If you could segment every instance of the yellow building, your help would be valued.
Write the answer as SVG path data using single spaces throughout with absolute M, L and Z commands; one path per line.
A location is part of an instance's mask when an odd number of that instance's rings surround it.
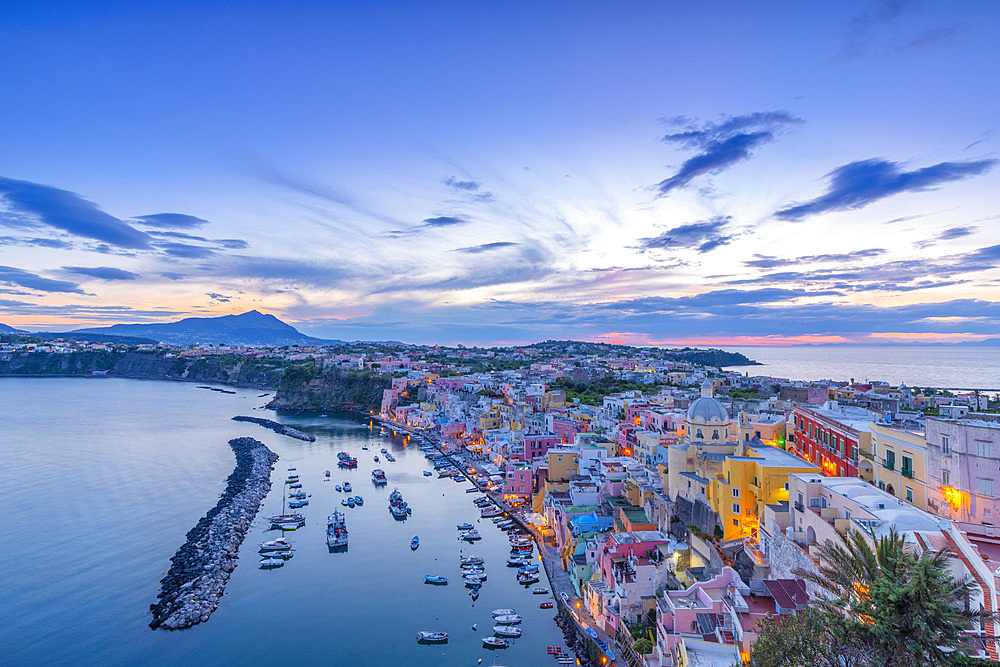
M 569 487 L 569 481 L 574 475 L 578 474 L 579 468 L 578 462 L 579 458 L 579 452 L 555 448 L 548 451 L 548 477 L 545 483 L 545 491 L 546 495 L 554 490 L 567 491 Z
M 723 541 L 756 535 L 764 505 L 788 500 L 788 474 L 793 473 L 819 473 L 819 468 L 781 449 L 771 446 L 742 443 L 736 455 L 726 455 L 722 465 L 722 473 L 708 483 L 707 502 L 718 515 L 723 528 Z
M 927 510 L 926 467 L 926 443 L 923 435 L 871 422 L 870 427 L 870 447 L 861 447 L 862 460 L 859 465 L 859 476 L 879 488 L 923 510 Z

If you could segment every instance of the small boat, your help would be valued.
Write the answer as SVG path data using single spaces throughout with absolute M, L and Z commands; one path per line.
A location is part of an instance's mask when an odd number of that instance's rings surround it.
M 300 498 L 302 499 L 297 499 L 289 501 L 288 506 L 291 508 L 295 509 L 303 507 L 309 504 L 308 499 L 304 498 Z
M 259 552 L 276 551 L 282 551 L 289 550 L 293 547 L 291 543 L 283 539 L 278 539 L 262 542 L 259 546 Z
M 465 523 L 459 524 L 457 525 L 457 529 L 461 531 L 466 531 L 474 529 L 474 525 L 470 523 L 466 522 Z
M 287 496 L 291 499 L 298 499 L 305 498 L 307 495 L 304 490 L 299 489 L 292 492 Z
M 338 511 L 334 511 L 328 518 L 327 535 L 327 544 L 330 549 L 337 549 L 347 547 L 349 539 L 348 531 L 346 527 L 346 519 L 344 514 Z
M 352 496 L 347 499 L 347 503 L 348 507 L 354 508 L 356 506 L 356 502 Z
M 417 636 L 417 641 L 421 643 L 446 643 L 448 639 L 447 632 L 418 631 Z
M 426 583 L 437 585 L 445 585 L 448 583 L 448 579 L 444 576 L 432 575 L 425 575 L 424 579 Z
M 338 484 L 338 485 L 335 486 L 335 490 L 339 492 L 343 491 L 342 490 L 342 486 Z
M 460 558 L 460 565 L 480 565 L 484 564 L 484 559 L 480 557 L 476 556 L 464 556 Z
M 592 639 L 597 640 L 599 637 L 597 633 L 593 628 L 589 627 L 588 626 L 585 630 L 586 632 Z
M 512 557 L 508 559 L 507 564 L 508 567 L 517 567 L 519 568 L 527 565 L 527 562 L 520 558 L 516 557 Z
M 378 456 L 377 455 L 373 457 L 375 462 L 379 462 L 380 460 Z
M 471 542 L 476 541 L 482 539 L 482 536 L 474 529 L 462 533 L 461 539 Z
M 522 633 L 521 629 L 515 626 L 505 625 L 497 625 L 492 628 L 494 632 L 497 636 L 504 637 L 520 637 Z
M 539 577 L 535 574 L 530 574 L 526 575 L 518 574 L 517 579 L 518 583 L 526 586 L 539 581 Z
M 387 480 L 384 472 L 380 469 L 375 469 L 372 473 L 372 480 L 375 485 L 383 485 L 387 484 Z
M 433 475 L 434 474 L 429 471 L 423 471 L 423 476 L 425 476 L 429 477 Z
M 548 594 L 548 589 L 544 588 L 537 587 L 532 589 L 532 593 L 535 594 Z
M 414 536 L 411 541 L 410 546 L 411 550 L 416 550 L 419 546 L 419 538 L 418 536 Z
M 508 625 L 518 624 L 522 622 L 522 617 L 516 614 L 510 613 L 512 614 L 506 614 L 498 615 L 494 616 L 494 620 L 498 623 Z
M 293 489 L 302 488 L 302 484 L 298 482 L 297 482 L 287 485 L 290 486 L 288 487 Z
M 463 576 L 463 581 L 466 587 L 473 588 L 477 588 L 481 586 L 483 582 L 477 577 L 467 576 Z
M 331 471 L 329 470 L 325 470 L 325 477 L 330 477 L 331 475 Z
M 265 553 L 262 557 L 269 558 L 280 558 L 284 560 L 287 560 L 293 557 L 293 552 L 290 550 L 286 551 L 270 551 Z
M 286 483 L 290 483 L 299 481 L 299 476 L 296 474 L 289 474 L 286 480 Z
M 269 569 L 283 566 L 285 563 L 284 559 L 278 558 L 265 557 L 260 560 L 259 563 L 260 568 L 265 569 Z
M 496 609 L 491 612 L 492 616 L 496 618 L 500 616 L 515 615 L 517 610 L 510 608 L 499 608 L 501 609 Z
M 381 450 L 380 450 L 382 454 L 387 454 L 388 452 L 386 448 L 381 448 Z
M 479 489 L 475 487 L 471 487 L 473 488 L 468 488 L 466 489 L 466 493 L 474 493 L 479 491 Z
M 360 496 L 355 496 L 354 498 L 356 505 L 360 506 L 364 504 L 364 499 Z
M 345 499 L 342 499 L 341 502 L 342 506 L 348 506 L 348 501 L 345 497 Z
M 484 646 L 491 648 L 505 648 L 508 646 L 508 642 L 506 639 L 494 636 L 484 637 L 482 641 Z
M 342 487 L 343 491 L 346 492 L 351 492 L 352 490 L 351 484 L 349 482 L 345 482 Z
M 539 608 L 542 609 L 549 609 L 553 608 L 553 603 L 551 602 L 543 602 L 539 604 Z

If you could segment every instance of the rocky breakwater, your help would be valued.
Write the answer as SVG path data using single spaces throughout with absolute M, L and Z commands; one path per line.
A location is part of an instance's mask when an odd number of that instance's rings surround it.
M 312 435 L 287 426 L 283 424 L 267 419 L 240 415 L 242 416 L 234 416 L 231 420 L 242 422 L 247 422 L 254 423 L 269 429 L 279 434 L 310 442 L 314 442 L 317 439 Z
M 187 534 L 187 540 L 171 559 L 172 564 L 166 576 L 162 579 L 158 602 L 149 606 L 153 618 L 150 628 L 182 629 L 206 621 L 219 604 L 229 577 L 237 565 L 239 548 L 271 485 L 270 476 L 272 466 L 279 457 L 262 443 L 252 438 L 243 437 L 228 441 L 236 457 L 236 465 L 218 502 Z

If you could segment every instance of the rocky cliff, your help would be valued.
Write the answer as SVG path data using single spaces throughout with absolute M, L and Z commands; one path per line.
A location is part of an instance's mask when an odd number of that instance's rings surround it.
M 352 406 L 364 410 L 377 410 L 381 402 L 383 390 L 390 386 L 390 379 L 372 373 L 334 369 L 320 369 L 312 365 L 290 366 L 281 378 L 275 397 L 267 406 L 272 409 L 293 411 L 332 410 Z

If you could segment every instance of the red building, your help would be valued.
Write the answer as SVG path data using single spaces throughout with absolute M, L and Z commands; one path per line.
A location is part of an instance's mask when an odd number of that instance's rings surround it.
M 861 432 L 869 431 L 869 424 L 878 417 L 863 409 L 838 407 L 835 402 L 829 402 L 822 408 L 795 407 L 792 416 L 794 427 L 794 454 L 819 466 L 826 476 L 858 476 L 859 438 Z

